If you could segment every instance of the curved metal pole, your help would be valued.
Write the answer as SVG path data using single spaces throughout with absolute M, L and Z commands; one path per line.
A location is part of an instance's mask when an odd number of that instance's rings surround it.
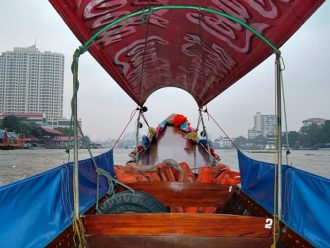
M 110 23 L 102 28 L 97 32 L 87 41 L 83 45 L 79 47 L 80 54 L 83 54 L 97 37 L 104 32 L 109 29 L 121 22 L 132 17 L 140 15 L 144 16 L 145 15 L 149 15 L 154 12 L 165 9 L 190 9 L 213 14 L 221 16 L 240 24 L 244 27 L 250 31 L 259 38 L 270 47 L 273 49 L 276 54 L 281 54 L 280 50 L 265 37 L 260 33 L 249 25 L 243 21 L 227 13 L 213 9 L 198 6 L 184 5 L 167 5 L 161 6 L 152 7 L 134 12 L 124 16 Z

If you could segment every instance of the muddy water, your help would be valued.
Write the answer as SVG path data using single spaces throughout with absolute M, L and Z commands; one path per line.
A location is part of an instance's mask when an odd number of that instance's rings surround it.
M 74 158 L 71 152 L 70 157 L 64 150 L 48 149 L 28 149 L 26 150 L 16 150 L 4 151 L 0 150 L 0 185 L 8 184 L 8 183 L 31 176 L 70 161 Z M 314 151 L 292 151 L 290 158 L 289 163 L 299 168 L 325 177 L 330 178 L 330 150 L 318 150 Z M 217 150 L 216 152 L 222 157 L 222 163 L 230 165 L 232 169 L 237 170 L 238 166 L 236 150 Z M 129 159 L 128 153 L 132 150 L 118 149 L 114 153 L 114 159 L 116 164 L 125 164 Z M 262 153 L 244 152 L 250 157 L 259 160 L 270 162 L 274 162 L 274 155 L 271 153 Z M 79 159 L 84 159 L 89 158 L 88 150 L 79 150 Z M 95 156 L 108 150 L 98 149 L 96 150 L 92 150 L 93 155 Z

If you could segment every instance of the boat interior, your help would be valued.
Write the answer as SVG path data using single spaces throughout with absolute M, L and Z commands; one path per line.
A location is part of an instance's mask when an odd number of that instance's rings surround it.
M 140 181 L 127 183 L 123 186 L 117 185 L 116 194 L 104 197 L 100 206 L 96 209 L 95 207 L 82 217 L 82 221 L 84 228 L 85 243 L 89 247 L 146 247 L 219 247 L 219 243 L 223 247 L 270 247 L 273 243 L 273 216 L 267 211 L 242 192 L 239 186 L 204 182 L 180 181 L 165 175 L 163 181 Z M 186 133 L 179 128 L 168 124 L 162 132 L 138 157 L 139 164 L 156 165 L 168 157 L 178 161 L 188 161 L 195 166 L 191 169 L 196 171 L 209 163 L 209 157 L 206 150 L 197 143 L 187 145 Z M 287 227 L 282 226 L 280 237 L 276 247 L 302 247 L 312 247 L 309 243 Z M 70 229 L 51 243 L 48 247 L 70 247 L 74 244 L 72 230 Z M 141 199 L 137 200 L 129 197 L 137 193 Z M 139 209 L 139 205 L 147 208 Z M 159 203 L 161 207 L 155 207 Z M 157 174 L 162 172 L 158 169 Z
M 14 243 L 19 247 L 123 247 L 128 248 L 175 247 L 190 248 L 209 247 L 330 247 L 329 232 L 330 180 L 298 169 L 282 163 L 282 94 L 284 62 L 280 48 L 322 4 L 324 0 L 267 1 L 209 0 L 138 0 L 134 1 L 116 0 L 49 0 L 62 19 L 82 44 L 74 51 L 71 69 L 73 74 L 72 113 L 74 140 L 73 145 L 73 161 L 26 179 L 0 188 L 0 202 L 6 203 L 0 212 L 0 220 L 4 219 L 6 227 L 0 234 L 0 238 L 9 248 Z M 209 142 L 203 118 L 207 111 L 205 106 L 273 54 L 275 59 L 274 106 L 276 119 L 274 140 L 274 164 L 251 159 L 237 147 L 239 172 L 232 171 L 228 165 L 223 164 Z M 107 152 L 94 157 L 90 151 L 90 159 L 80 160 L 78 151 L 80 139 L 84 136 L 79 123 L 78 108 L 79 70 L 79 57 L 87 51 L 138 106 L 131 114 L 130 121 L 137 112 L 136 146 L 127 164 L 114 164 L 113 151 L 116 144 Z M 147 135 L 139 138 L 140 119 L 144 114 L 146 101 L 152 93 L 164 87 L 175 87 L 185 90 L 194 98 L 198 106 L 199 118 L 196 129 L 192 128 L 184 116 L 177 114 L 168 118 L 154 129 L 149 127 Z M 208 116 L 214 120 L 208 111 Z

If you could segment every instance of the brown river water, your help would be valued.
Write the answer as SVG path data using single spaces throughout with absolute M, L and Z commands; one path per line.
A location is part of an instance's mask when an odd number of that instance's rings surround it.
M 72 161 L 73 157 L 72 152 L 69 156 L 64 150 L 56 149 L 27 149 L 25 150 L 10 150 L 8 151 L 0 150 L 0 185 L 7 184 L 36 174 L 58 166 L 70 160 Z M 330 179 L 330 149 L 327 150 L 297 150 L 291 151 L 289 158 L 289 163 L 296 167 Z M 236 150 L 216 150 L 222 159 L 221 162 L 229 165 L 234 170 L 238 170 L 238 163 Z M 116 149 L 114 152 L 114 158 L 115 164 L 125 164 L 129 159 L 128 153 L 132 150 L 126 149 Z M 245 154 L 254 159 L 269 162 L 274 162 L 274 153 L 263 153 L 247 152 L 246 150 Z M 89 158 L 88 150 L 79 150 L 79 159 L 84 159 Z M 100 154 L 108 150 L 105 149 L 92 150 L 93 157 Z M 283 163 L 285 160 L 285 156 L 283 156 Z

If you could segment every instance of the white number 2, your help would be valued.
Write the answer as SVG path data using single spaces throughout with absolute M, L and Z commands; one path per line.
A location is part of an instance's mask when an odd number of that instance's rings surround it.
M 267 218 L 266 221 L 265 228 L 267 229 L 271 229 L 272 227 L 273 219 Z

